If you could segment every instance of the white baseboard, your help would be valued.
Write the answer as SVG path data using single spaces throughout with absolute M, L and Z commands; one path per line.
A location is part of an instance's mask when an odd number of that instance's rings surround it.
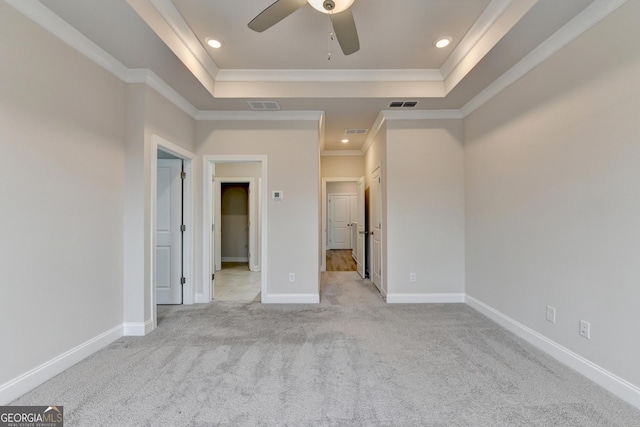
M 149 319 L 143 323 L 141 322 L 129 322 L 123 323 L 123 330 L 124 336 L 145 336 L 153 330 L 153 319 Z
M 525 340 L 576 371 L 630 404 L 640 409 L 640 387 L 632 384 L 566 348 L 482 302 L 466 294 L 466 303 L 471 307 Z
M 211 301 L 207 299 L 205 295 L 202 293 L 197 293 L 195 294 L 195 298 L 194 300 L 196 304 L 208 303 L 211 302 Z
M 249 261 L 247 257 L 222 257 L 221 260 L 221 262 L 247 262 Z
M 465 294 L 461 293 L 444 293 L 422 294 L 408 294 L 390 293 L 386 295 L 386 303 L 465 303 Z
M 262 303 L 269 304 L 319 304 L 320 300 L 319 294 L 268 294 L 262 296 Z
M 123 336 L 123 325 L 121 324 L 77 346 L 0 386 L 0 405 L 5 405 L 45 382 L 84 359 L 115 341 Z

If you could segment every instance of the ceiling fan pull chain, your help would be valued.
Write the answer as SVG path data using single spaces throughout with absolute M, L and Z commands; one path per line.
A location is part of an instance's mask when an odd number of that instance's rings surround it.
M 328 56 L 327 58 L 329 62 L 331 59 L 331 43 L 334 39 L 333 27 L 332 22 L 332 17 L 333 16 L 329 15 L 329 30 L 328 49 Z

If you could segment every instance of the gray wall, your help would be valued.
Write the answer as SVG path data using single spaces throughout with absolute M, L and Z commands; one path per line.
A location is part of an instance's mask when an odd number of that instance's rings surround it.
M 18 13 L 5 3 L 0 1 L 0 157 L 4 160 L 0 175 L 2 237 L 0 241 L 0 271 L 4 272 L 0 289 L 0 340 L 2 344 L 1 385 L 86 342 L 121 325 L 123 317 L 123 225 L 125 174 L 125 84 Z
M 318 232 L 319 216 L 319 172 L 318 121 L 198 121 L 196 125 L 197 155 L 232 154 L 264 154 L 268 155 L 267 222 L 268 276 L 269 294 L 278 298 L 317 298 L 319 293 L 318 261 L 319 257 L 319 236 Z M 196 224 L 202 224 L 202 200 L 196 200 Z M 284 200 L 275 202 L 270 196 L 274 190 L 284 191 Z M 202 248 L 201 236 L 196 231 L 196 248 Z M 290 283 L 287 276 L 292 272 L 296 274 L 296 282 Z M 202 292 L 202 281 L 199 281 L 197 291 Z M 196 259 L 202 259 L 201 254 L 196 254 Z
M 408 294 L 424 302 L 454 294 L 461 303 L 465 288 L 464 231 L 464 176 L 463 129 L 461 120 L 387 120 L 387 197 L 387 290 L 391 299 L 396 295 Z M 410 273 L 416 273 L 416 282 L 410 282 Z
M 362 156 L 325 156 L 321 157 L 321 175 L 323 178 L 336 177 L 359 177 L 364 175 L 364 155 Z
M 640 386 L 640 346 L 639 331 L 640 273 L 640 185 L 640 48 L 640 2 L 631 1 L 508 88 L 466 119 L 466 210 L 467 246 L 466 287 L 469 295 L 628 381 Z M 577 334 L 580 318 L 591 322 L 592 338 L 588 341 Z M 558 309 L 556 325 L 544 320 L 547 303 Z

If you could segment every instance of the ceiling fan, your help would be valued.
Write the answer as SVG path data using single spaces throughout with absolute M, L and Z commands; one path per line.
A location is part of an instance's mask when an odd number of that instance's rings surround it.
M 350 8 L 355 0 L 278 0 L 258 15 L 248 24 L 249 28 L 258 32 L 262 32 L 276 24 L 294 12 L 308 3 L 317 10 L 329 15 L 334 29 L 335 35 L 344 54 L 349 55 L 358 51 L 360 47 L 357 31 L 353 15 Z

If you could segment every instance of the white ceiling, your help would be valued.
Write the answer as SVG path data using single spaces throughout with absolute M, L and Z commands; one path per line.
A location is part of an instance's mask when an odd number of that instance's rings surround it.
M 246 26 L 255 16 L 271 4 L 272 0 L 235 1 L 219 0 L 43 0 L 39 1 L 129 69 L 150 69 L 199 111 L 250 111 L 247 100 L 276 100 L 284 111 L 325 111 L 324 150 L 359 151 L 367 135 L 352 137 L 349 144 L 340 144 L 346 128 L 371 128 L 381 111 L 390 109 L 389 102 L 397 100 L 414 100 L 420 103 L 412 110 L 459 110 L 575 17 L 593 3 L 607 3 L 599 0 L 355 0 L 352 10 L 359 34 L 361 50 L 345 57 L 336 42 L 329 42 L 329 18 L 307 5 L 263 33 L 255 33 Z M 432 45 L 436 38 L 444 35 L 452 37 L 453 43 L 445 49 L 437 49 Z M 206 37 L 216 38 L 225 43 L 220 50 L 213 50 L 204 43 Z

